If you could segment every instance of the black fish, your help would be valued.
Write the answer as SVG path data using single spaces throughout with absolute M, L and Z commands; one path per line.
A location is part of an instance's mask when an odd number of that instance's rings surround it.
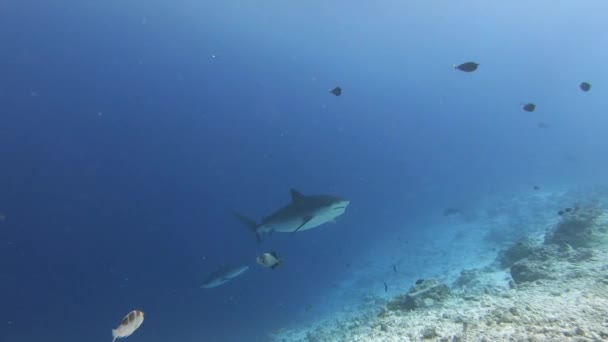
M 591 89 L 591 84 L 587 82 L 581 82 L 579 86 L 582 91 L 587 92 Z
M 562 210 L 558 211 L 558 215 L 562 216 L 563 214 L 564 216 L 564 212 L 565 211 Z
M 335 87 L 334 89 L 330 90 L 330 94 L 331 93 L 336 96 L 340 96 L 342 94 L 342 90 L 341 87 L 337 86 L 339 87 Z
M 533 189 L 536 190 L 540 190 L 540 187 L 535 185 L 534 187 L 533 185 Z
M 416 285 L 420 285 L 423 281 L 424 283 L 424 279 L 418 279 L 415 283 Z
M 387 282 L 383 282 L 384 284 L 385 292 L 388 292 L 388 287 L 386 283 Z
M 466 72 L 472 72 L 478 69 L 479 63 L 473 62 L 468 62 L 458 65 L 454 65 L 454 69 L 457 69 Z
M 527 112 L 534 112 L 535 110 L 536 105 L 533 103 L 527 103 L 522 106 L 522 109 Z
M 458 214 L 461 212 L 459 209 L 452 208 L 448 208 L 443 211 L 443 216 L 450 216 Z
M 565 211 L 567 213 L 573 212 L 571 211 L 574 209 L 570 208 L 565 208 L 564 212 Z
M 396 265 L 393 265 L 393 269 L 395 273 L 397 272 Z

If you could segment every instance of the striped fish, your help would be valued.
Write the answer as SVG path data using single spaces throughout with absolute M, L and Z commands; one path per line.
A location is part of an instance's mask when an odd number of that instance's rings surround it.
M 133 310 L 127 315 L 126 315 L 117 328 L 112 330 L 113 342 L 114 342 L 119 338 L 124 338 L 129 336 L 135 332 L 142 324 L 144 320 L 144 313 L 139 310 Z

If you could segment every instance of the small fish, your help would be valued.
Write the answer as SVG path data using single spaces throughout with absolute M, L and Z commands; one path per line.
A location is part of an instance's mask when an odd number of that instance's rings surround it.
M 547 123 L 541 122 L 538 124 L 538 128 L 547 128 L 550 126 Z
M 591 84 L 587 82 L 581 82 L 579 86 L 582 91 L 587 92 L 591 89 Z
M 388 292 L 388 286 L 386 282 L 383 282 L 385 290 L 385 292 Z
M 397 269 L 395 264 L 393 264 L 393 269 L 395 273 L 397 273 Z
M 460 70 L 464 72 L 472 72 L 478 69 L 479 63 L 473 62 L 467 62 L 459 65 L 453 65 L 454 69 L 456 69 Z
M 454 208 L 448 208 L 443 211 L 443 216 L 451 216 L 456 215 L 461 213 L 461 210 Z
M 274 269 L 279 266 L 282 262 L 278 255 L 273 251 L 274 252 L 270 252 L 264 253 L 256 258 L 257 263 L 262 266 L 268 268 Z
M 342 92 L 341 86 L 340 88 L 339 86 L 329 91 L 330 93 L 336 96 L 341 96 Z
M 567 213 L 569 213 L 573 211 L 573 209 L 571 208 L 566 208 L 563 210 Z
M 522 105 L 522 109 L 527 112 L 534 112 L 535 110 L 536 105 L 533 103 L 529 103 Z
M 117 328 L 112 330 L 113 342 L 114 342 L 119 338 L 125 338 L 129 336 L 135 332 L 142 324 L 144 320 L 144 313 L 139 310 L 133 310 L 127 315 L 123 319 L 120 324 Z
M 535 186 L 534 184 L 533 189 L 537 191 L 538 190 L 540 190 L 540 187 L 536 185 Z
M 564 215 L 564 211 L 563 210 L 559 210 L 561 211 L 558 211 L 558 215 L 563 216 Z
M 424 282 L 424 279 L 419 279 L 414 283 L 417 285 L 419 285 Z

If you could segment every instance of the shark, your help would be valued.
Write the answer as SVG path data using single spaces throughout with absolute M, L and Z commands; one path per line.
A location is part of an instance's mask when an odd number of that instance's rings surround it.
M 250 266 L 226 266 L 211 273 L 206 277 L 201 286 L 201 288 L 212 288 L 217 287 L 239 276 L 248 270 Z
M 263 218 L 259 223 L 238 213 L 234 213 L 241 222 L 256 234 L 256 238 L 260 243 L 262 234 L 269 234 L 273 232 L 295 233 L 301 231 L 310 230 L 328 222 L 335 222 L 335 219 L 343 214 L 351 201 L 330 195 L 304 195 L 294 188 L 290 189 L 291 199 L 290 203 L 274 212 L 268 216 Z

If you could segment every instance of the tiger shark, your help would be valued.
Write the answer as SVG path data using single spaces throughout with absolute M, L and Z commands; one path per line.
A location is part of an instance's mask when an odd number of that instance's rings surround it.
M 206 278 L 200 288 L 213 288 L 221 285 L 239 276 L 249 269 L 249 266 L 240 266 L 236 267 L 230 266 L 226 266 L 209 274 Z
M 287 205 L 279 209 L 270 215 L 262 219 L 260 223 L 246 217 L 235 212 L 235 214 L 243 224 L 250 228 L 255 234 L 259 243 L 261 240 L 261 235 L 276 232 L 294 233 L 315 228 L 327 222 L 335 222 L 335 218 L 341 216 L 345 211 L 351 201 L 329 195 L 304 195 L 295 189 L 291 189 L 291 202 Z

